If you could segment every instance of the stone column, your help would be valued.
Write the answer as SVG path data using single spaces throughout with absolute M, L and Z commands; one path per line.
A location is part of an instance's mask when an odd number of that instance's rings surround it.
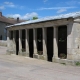
M 13 40 L 11 35 L 11 31 L 9 31 L 9 50 L 11 55 L 13 48 Z
M 35 29 L 33 29 L 33 37 L 34 49 L 34 53 L 33 57 L 36 58 L 38 58 L 37 53 L 37 30 Z
M 19 30 L 19 53 L 22 52 L 22 30 Z
M 13 31 L 13 42 L 15 42 L 15 31 Z
M 43 55 L 45 60 L 47 60 L 47 49 L 46 42 L 47 44 L 46 40 L 47 42 L 46 37 L 46 28 L 43 28 Z
M 10 46 L 10 42 L 9 44 L 10 40 L 10 33 L 8 29 L 7 32 L 7 54 L 9 54 Z
M 54 48 L 53 46 L 54 50 L 53 48 L 54 53 L 53 58 L 54 60 L 58 58 L 58 27 L 54 27 L 53 30 L 54 28 L 54 32 L 53 36 L 54 34 L 53 42 Z
M 29 31 L 30 30 L 26 29 L 26 51 L 28 58 L 29 56 Z
M 16 47 L 15 36 L 15 34 L 16 36 L 15 31 L 13 31 L 13 53 L 16 54 Z

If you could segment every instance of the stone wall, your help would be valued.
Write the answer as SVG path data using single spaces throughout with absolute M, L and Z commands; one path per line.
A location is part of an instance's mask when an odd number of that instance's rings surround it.
M 0 36 L 2 36 L 2 39 L 0 40 L 7 40 L 7 36 L 6 38 L 7 34 L 7 31 L 5 27 L 11 24 L 8 23 L 0 22 Z
M 78 61 L 80 60 L 80 22 L 79 24 L 80 21 L 80 19 L 78 19 L 79 21 L 76 20 L 75 19 L 73 24 L 69 23 L 72 25 L 68 25 L 67 38 L 67 50 L 68 56 L 67 57 L 69 60 Z
M 2 36 L 2 40 L 6 40 L 6 31 L 5 26 L 6 28 L 6 23 L 0 22 L 0 36 Z
M 72 51 L 74 55 L 75 56 L 73 56 L 75 60 L 80 60 L 80 23 L 74 23 L 73 28 L 74 28 L 73 33 L 73 45 L 72 49 L 73 47 Z

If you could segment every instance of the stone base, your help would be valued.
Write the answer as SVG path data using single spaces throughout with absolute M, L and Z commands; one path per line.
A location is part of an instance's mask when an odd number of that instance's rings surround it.
M 54 58 L 54 57 L 52 58 L 52 62 L 61 63 L 61 64 L 75 65 L 76 64 L 76 62 L 80 62 L 80 60 L 76 60 L 76 59 L 70 57 L 70 58 L 68 57 L 67 59 Z M 36 58 L 36 59 L 47 60 L 47 57 L 43 55 L 33 54 L 33 58 Z M 8 55 L 16 55 L 16 52 L 12 50 L 8 50 L 6 51 L 6 54 L 8 54 Z M 21 56 L 26 56 L 29 57 L 29 53 L 26 53 L 26 52 L 19 52 L 19 55 L 21 55 Z M 70 59 L 72 59 L 71 61 Z M 68 58 L 69 58 L 69 59 Z
M 38 58 L 38 54 L 33 54 L 33 58 L 39 59 Z
M 75 65 L 76 62 L 79 62 L 77 61 L 65 59 L 55 58 L 53 58 L 53 62 L 59 63 L 63 64 L 61 63 L 64 63 L 68 65 Z
M 80 62 L 80 54 L 68 54 L 67 57 L 68 60 L 75 60 L 73 61 L 77 60 L 75 61 L 79 60 Z
M 33 58 L 44 60 L 48 60 L 47 59 L 45 56 L 36 54 L 33 54 Z
M 25 52 L 19 52 L 19 55 L 24 56 L 25 56 L 29 57 L 29 53 Z
M 15 54 L 16 52 L 12 50 L 8 50 L 7 49 L 6 54 L 11 55 L 11 54 Z

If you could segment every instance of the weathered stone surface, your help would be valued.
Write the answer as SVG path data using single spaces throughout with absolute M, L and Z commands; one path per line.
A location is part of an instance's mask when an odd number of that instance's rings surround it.
M 5 46 L 6 48 L 7 44 L 7 41 L 1 40 L 0 41 L 0 46 Z
M 54 46 L 53 49 L 54 53 L 53 51 L 54 56 L 53 57 L 53 61 L 58 62 L 68 63 L 69 60 L 70 62 L 71 60 L 70 65 L 72 61 L 73 64 L 73 60 L 74 61 L 80 60 L 80 24 L 78 23 L 76 23 L 72 20 L 74 19 L 64 19 L 60 20 L 57 20 L 44 22 L 42 23 L 43 22 L 40 23 L 30 24 L 22 26 L 13 27 L 8 29 L 9 30 L 19 30 L 19 50 L 20 51 L 22 50 L 21 37 L 21 29 L 26 29 L 26 34 L 27 34 L 26 37 L 26 53 L 23 54 L 23 52 L 20 53 L 19 51 L 19 54 L 20 55 L 27 56 L 27 52 L 29 57 L 29 46 L 28 41 L 29 43 L 28 38 L 28 31 L 27 29 L 31 29 L 32 27 L 33 31 L 33 38 L 34 36 L 33 40 L 34 48 L 33 46 L 34 51 L 33 49 L 34 52 L 33 57 L 39 59 L 47 60 L 47 40 L 46 35 L 47 37 L 46 32 L 46 27 L 54 27 L 54 31 L 53 35 L 54 33 L 53 40 L 54 41 L 53 46 Z M 67 59 L 59 59 L 58 56 L 58 43 L 57 39 L 58 37 L 58 33 L 57 28 L 62 25 L 67 25 Z M 37 38 L 36 34 L 37 36 L 36 32 L 36 28 L 42 28 L 43 32 L 43 56 L 37 54 L 37 39 L 35 38 Z M 14 40 L 9 40 L 9 43 L 8 41 L 9 46 L 8 50 L 13 50 L 14 46 Z
M 33 58 L 39 59 L 38 58 L 38 54 L 33 54 Z

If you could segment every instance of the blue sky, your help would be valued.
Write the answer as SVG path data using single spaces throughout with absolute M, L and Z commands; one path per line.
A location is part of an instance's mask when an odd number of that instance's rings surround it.
M 67 13 L 80 11 L 80 0 L 0 0 L 0 11 L 2 11 L 3 15 L 16 18 L 16 17 L 20 17 L 22 19 L 29 19 L 33 17 L 34 16 L 36 16 L 40 18 L 48 16 L 53 16 L 61 14 L 63 14 Z

